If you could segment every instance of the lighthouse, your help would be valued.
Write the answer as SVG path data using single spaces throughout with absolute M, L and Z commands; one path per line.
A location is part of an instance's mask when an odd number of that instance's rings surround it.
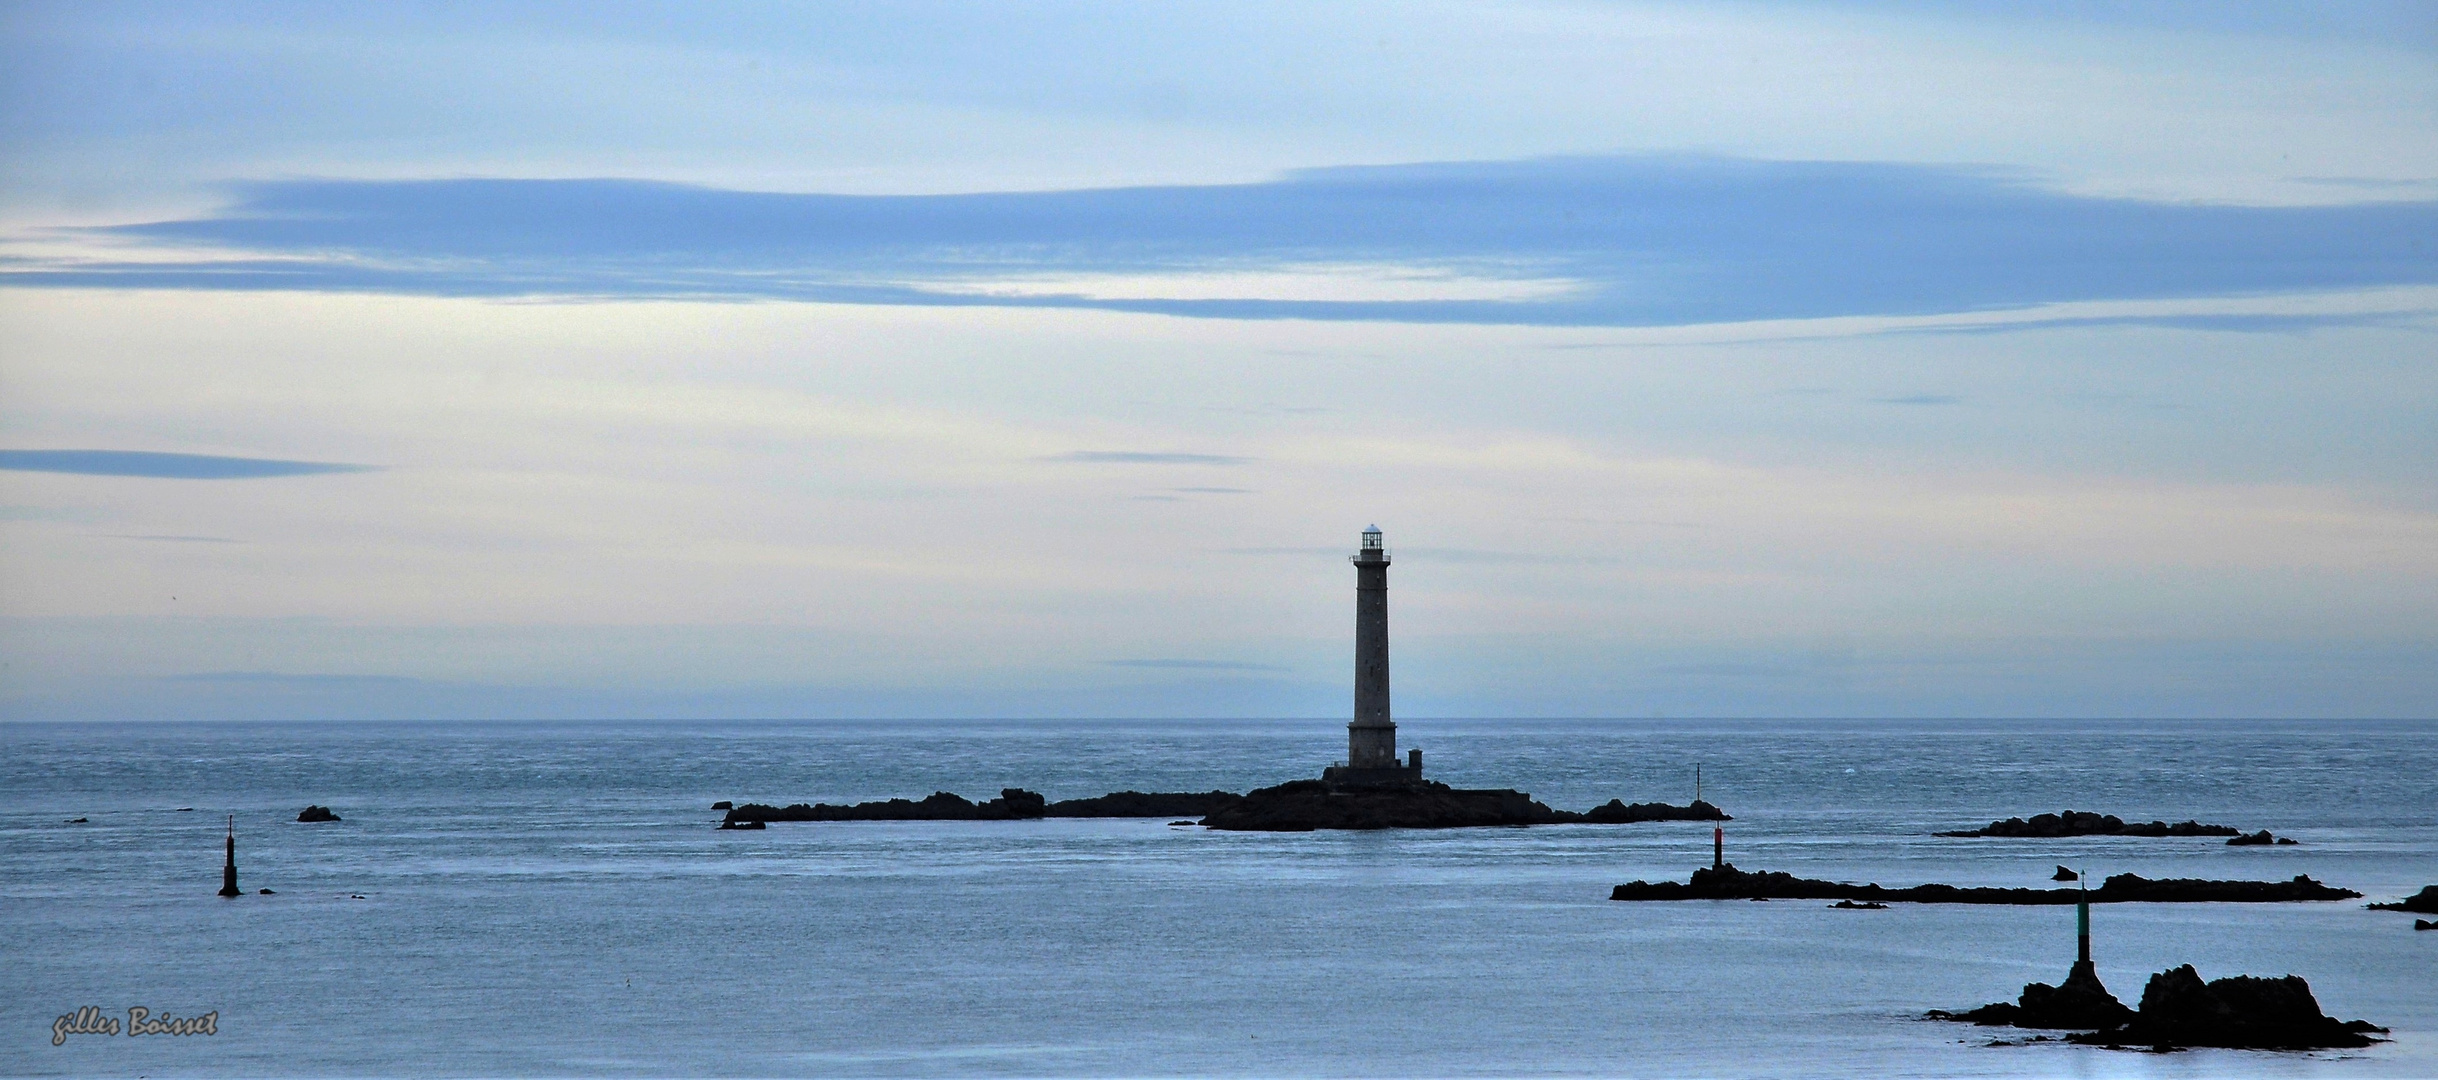
M 1398 761 L 1395 725 L 1391 716 L 1387 619 L 1387 570 L 1391 560 L 1380 529 L 1374 524 L 1362 532 L 1358 549 L 1351 558 L 1356 570 L 1356 606 L 1354 716 L 1349 725 L 1349 750 L 1346 762 L 1324 771 L 1324 780 L 1341 787 L 1400 786 L 1419 782 L 1421 775 L 1421 751 L 1409 751 L 1406 762 Z

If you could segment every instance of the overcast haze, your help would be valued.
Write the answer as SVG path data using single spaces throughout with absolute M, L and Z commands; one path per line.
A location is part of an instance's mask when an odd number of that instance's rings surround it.
M 548 6 L 8 5 L 0 51 L 0 715 L 10 719 L 843 716 L 1344 716 L 1351 705 L 1351 548 L 1367 523 L 1388 534 L 1400 716 L 2438 716 L 2438 6 L 2364 5 L 1577 5 Z

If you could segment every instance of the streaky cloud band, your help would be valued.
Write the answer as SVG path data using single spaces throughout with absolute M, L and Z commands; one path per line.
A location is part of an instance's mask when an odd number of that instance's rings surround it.
M 2438 283 L 2438 200 L 2275 207 L 2154 202 L 2059 193 L 2000 170 L 1913 165 L 1636 156 L 1314 169 L 1260 183 L 920 196 L 858 196 L 737 191 L 637 180 L 301 180 L 238 185 L 234 204 L 213 215 L 82 231 L 178 252 L 177 261 L 11 262 L 0 281 L 21 286 L 344 291 L 480 297 L 716 298 L 959 306 L 1082 308 L 1212 318 L 1642 326 L 1859 315 L 1925 315 L 2085 301 L 2245 295 Z M 1300 288 L 1368 274 L 1381 289 Z
M 1092 464 L 1175 464 L 1221 466 L 1233 466 L 1251 463 L 1254 459 L 1248 457 L 1201 453 L 1124 451 L 1075 451 L 1041 459 L 1054 462 Z
M 104 476 L 192 480 L 250 479 L 307 475 L 375 471 L 377 467 L 349 464 L 158 452 L 72 449 L 64 450 L 0 450 L 0 470 L 44 472 Z

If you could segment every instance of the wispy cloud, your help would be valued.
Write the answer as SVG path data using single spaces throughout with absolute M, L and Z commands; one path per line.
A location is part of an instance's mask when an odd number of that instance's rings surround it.
M 185 535 L 125 534 L 107 534 L 109 538 L 153 542 L 224 544 L 241 544 L 245 541 L 225 537 Z
M 1041 459 L 1056 462 L 1097 464 L 1175 464 L 1217 466 L 1232 466 L 1246 464 L 1256 460 L 1248 457 L 1199 453 L 1122 451 L 1077 451 L 1048 457 Z
M 28 471 L 106 476 L 196 480 L 247 479 L 371 471 L 378 467 L 352 464 L 173 453 L 79 449 L 75 450 L 0 450 L 0 470 Z
M 1883 333 L 1896 334 L 1973 335 L 2064 328 L 2099 328 L 2128 327 L 2244 333 L 2302 333 L 2314 330 L 2363 326 L 2402 326 L 2421 321 L 2427 316 L 2416 312 L 2331 312 L 2327 313 L 2273 313 L 2261 314 L 2205 313 L 2170 315 L 2085 316 L 2010 320 L 1999 322 L 1891 328 Z
M 1998 171 L 1877 163 L 1782 162 L 1680 157 L 1621 157 L 1337 168 L 1298 172 L 1265 183 L 931 196 L 856 196 L 751 192 L 628 180 L 295 181 L 242 185 L 232 206 L 210 215 L 88 231 L 160 251 L 160 259 L 26 263 L 0 270 L 0 281 L 27 286 L 403 292 L 455 296 L 716 296 L 894 304 L 1078 307 L 1221 318 L 1294 318 L 1634 326 L 1866 315 L 1914 315 L 2092 300 L 2217 296 L 2438 282 L 2427 239 L 2438 231 L 2438 201 L 2279 208 L 2167 203 L 2061 194 Z
M 307 674 L 255 671 L 215 671 L 160 676 L 161 681 L 188 683 L 220 683 L 281 685 L 305 687 L 345 687 L 349 686 L 384 687 L 422 684 L 428 680 L 394 676 L 343 674 Z
M 1104 666 L 1158 669 L 1256 671 L 1286 671 L 1290 669 L 1276 665 L 1231 661 L 1192 659 L 1151 658 L 1147 659 L 1118 659 L 1101 661 Z

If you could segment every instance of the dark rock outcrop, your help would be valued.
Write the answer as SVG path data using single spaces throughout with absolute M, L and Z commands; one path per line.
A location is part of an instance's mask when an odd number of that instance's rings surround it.
M 1643 803 L 1625 804 L 1621 800 L 1613 799 L 1578 816 L 1581 822 L 1595 824 L 1618 824 L 1657 821 L 1725 821 L 1733 819 L 1715 806 L 1698 798 L 1688 806 L 1676 806 L 1665 803 Z
M 749 802 L 735 807 L 727 812 L 725 822 L 762 821 L 992 820 L 1033 819 L 1043 817 L 1047 806 L 1043 796 L 1020 788 L 1003 789 L 1000 798 L 977 804 L 949 792 L 937 792 L 921 800 L 895 799 L 842 806 L 797 803 L 783 808 Z
M 726 810 L 733 809 L 734 805 L 732 801 L 722 800 L 711 804 L 711 809 L 718 810 Z
M 1838 909 L 1865 910 L 1885 910 L 1889 908 L 1887 904 L 1875 901 L 1863 901 L 1859 902 L 1849 899 L 1843 899 L 1829 906 Z
M 2204 982 L 2190 964 L 2153 975 L 2144 989 L 2139 1011 L 2125 1022 L 2086 1034 L 2069 1036 L 2070 1041 L 2114 1047 L 2134 1046 L 2160 1048 L 2205 1047 L 2294 1050 L 2365 1047 L 2376 1041 L 2368 1036 L 2387 1031 L 2363 1021 L 2343 1022 L 2324 1015 L 2306 981 L 2295 974 L 2276 978 L 2235 976 Z
M 1842 899 L 1896 902 L 2013 905 L 2071 905 L 2086 894 L 2081 889 L 1965 888 L 1941 884 L 1896 888 L 1797 878 L 1784 872 L 1743 872 L 1731 865 L 1694 870 L 1689 883 L 1636 881 L 1614 887 L 1612 901 L 1796 899 Z M 2286 882 L 2228 881 L 2193 879 L 2147 879 L 2131 874 L 2118 874 L 2086 893 L 2091 903 L 2152 902 L 2299 902 L 2359 898 L 2358 892 L 2332 888 L 2301 874 Z
M 1128 790 L 1086 799 L 1062 800 L 1048 805 L 1044 816 L 1066 818 L 1134 818 L 1204 816 L 1242 800 L 1244 796 L 1220 790 L 1198 793 L 1145 793 Z
M 2425 886 L 2417 893 L 2398 902 L 2392 903 L 2374 903 L 2366 906 L 2372 909 L 2438 914 L 2438 885 Z
M 1327 829 L 1438 828 L 1536 825 L 1582 820 L 1582 816 L 1554 810 L 1515 790 L 1459 790 L 1434 781 L 1394 788 L 1339 790 L 1320 780 L 1301 780 L 1249 792 L 1242 800 L 1207 815 L 1201 823 L 1207 828 L 1232 831 L 1308 831 Z
M 1943 837 L 2051 838 L 2092 835 L 2135 836 L 2139 837 L 2238 836 L 2242 831 L 2230 826 L 2205 824 L 2192 820 L 2171 824 L 2156 820 L 2146 823 L 2128 823 L 2113 815 L 2068 810 L 2058 814 L 2040 814 L 2028 819 L 2017 817 L 1993 822 L 1981 829 L 1935 833 Z
M 310 805 L 297 815 L 296 821 L 302 823 L 327 822 L 334 822 L 343 820 L 327 807 L 318 805 Z
M 2291 838 L 2276 837 L 2266 829 L 2255 833 L 2236 836 L 2226 841 L 2228 846 L 2267 846 L 2274 845 L 2291 846 L 2299 844 Z
M 2413 926 L 2416 931 L 2433 930 L 2438 930 L 2438 921 L 2424 920 L 2416 919 Z
M 1970 1022 L 1985 1026 L 2009 1026 L 2025 1028 L 2089 1030 L 2113 1027 L 2130 1022 L 2136 1015 L 2105 988 L 2089 960 L 2074 963 L 2066 980 L 2059 987 L 2037 982 L 2025 985 L 2016 1003 L 1994 1003 L 1962 1013 L 1932 1010 L 1926 1018 Z

